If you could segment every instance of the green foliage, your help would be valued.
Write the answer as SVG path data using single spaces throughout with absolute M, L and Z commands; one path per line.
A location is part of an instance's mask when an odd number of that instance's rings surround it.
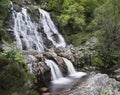
M 96 51 L 93 55 L 92 60 L 92 65 L 101 67 L 105 65 L 99 53 L 97 52 Z
M 38 95 L 40 94 L 36 91 L 32 89 L 32 91 L 31 89 L 29 93 L 31 94 L 29 95 Z
M 69 39 L 73 45 L 78 46 L 85 43 L 88 39 L 89 41 L 90 35 L 90 34 L 85 32 L 82 32 L 69 36 Z
M 58 16 L 58 20 L 62 23 L 62 27 L 66 27 L 66 25 L 69 29 L 70 27 L 70 30 L 75 31 L 79 30 L 77 31 L 83 31 L 84 29 L 83 28 L 85 24 L 84 19 L 84 7 L 82 6 L 78 3 L 73 0 L 69 0 L 68 2 L 68 0 L 64 0 L 64 2 L 62 8 L 64 10 L 61 10 L 61 15 Z
M 8 36 L 5 29 L 1 28 L 0 29 L 0 42 L 4 41 L 2 40 L 5 39 L 3 40 L 8 40 Z
M 8 12 L 9 0 L 0 0 L 0 28 L 2 26 L 3 22 L 6 17 Z
M 26 76 L 24 70 L 23 70 L 18 66 L 20 65 L 15 62 L 10 62 L 9 59 L 7 59 L 4 55 L 0 55 L 0 93 L 3 95 L 8 95 L 9 92 L 9 94 L 11 93 L 15 91 L 16 91 L 20 90 L 21 86 L 22 88 L 26 80 Z
M 37 80 L 36 79 L 34 75 L 30 74 L 27 72 L 26 71 L 28 70 L 27 66 L 24 61 L 22 55 L 18 49 L 16 47 L 12 46 L 12 49 L 11 49 L 7 51 L 3 51 L 3 50 L 1 47 L 2 52 L 0 52 L 0 94 L 5 95 L 27 95 L 25 94 L 29 92 L 30 94 L 31 95 L 38 95 L 36 91 L 34 89 L 30 89 L 28 85 L 28 89 L 27 86 L 25 90 L 24 88 L 24 92 L 22 91 L 24 87 L 24 85 L 28 80 L 32 83 L 29 85 L 33 85 L 33 81 Z
M 0 41 L 1 43 L 3 39 L 7 39 L 7 37 L 6 30 L 2 27 L 3 25 L 3 23 L 5 19 L 7 16 L 8 12 L 9 0 L 0 0 Z
M 0 56 L 0 70 L 2 70 L 2 68 L 10 63 L 12 62 L 8 62 L 10 61 L 5 57 L 1 55 Z
M 94 20 L 95 23 L 96 21 L 96 26 L 98 30 L 102 31 L 102 35 L 101 33 L 99 40 L 100 41 L 99 48 L 98 47 L 99 54 L 101 57 L 101 59 L 104 63 L 105 67 L 109 68 L 114 66 L 116 65 L 120 65 L 120 47 L 119 49 L 120 45 L 120 21 L 119 23 L 120 17 L 120 8 L 119 3 L 120 1 L 116 0 L 112 1 L 114 0 L 107 0 L 104 4 L 95 10 L 95 14 L 96 16 Z
M 35 5 L 30 5 L 29 8 L 29 12 L 33 19 L 37 22 L 39 22 L 40 13 L 39 12 L 38 7 L 34 6 Z
M 21 53 L 20 53 L 19 49 L 14 46 L 12 46 L 12 49 L 8 51 L 7 52 L 6 50 L 4 54 L 7 59 L 11 62 L 16 62 L 20 64 L 20 66 L 21 64 L 25 71 L 27 71 L 28 70 L 27 65 L 26 65 Z
M 1 54 L 4 50 L 1 46 L 0 48 L 0 52 Z
M 111 89 L 107 88 L 105 88 L 102 93 L 102 95 L 109 95 L 111 91 Z
M 93 26 L 97 25 L 97 24 L 96 20 L 92 20 L 94 19 L 94 11 L 95 9 L 103 4 L 104 4 L 105 1 L 103 0 L 35 0 L 40 3 L 43 8 L 51 12 L 56 19 L 57 17 L 57 19 L 61 24 L 61 31 L 64 35 L 66 40 L 68 43 L 72 42 L 72 43 L 76 42 L 75 35 L 78 35 L 80 36 L 76 38 L 82 37 L 79 35 L 80 33 L 81 32 L 91 31 L 95 29 L 94 28 Z M 72 37 L 69 42 L 70 35 Z M 80 42 L 81 44 L 81 40 L 80 38 Z M 78 40 L 77 42 L 79 42 Z

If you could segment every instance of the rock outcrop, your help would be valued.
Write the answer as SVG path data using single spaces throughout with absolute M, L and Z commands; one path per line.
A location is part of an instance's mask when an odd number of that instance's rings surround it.
M 95 74 L 90 74 L 89 77 L 80 83 L 78 82 L 76 87 L 71 88 L 68 90 L 67 91 L 54 94 L 55 95 L 120 95 L 120 82 L 116 81 L 115 79 L 109 78 L 110 77 L 106 74 L 96 73 L 98 74 L 93 73 Z

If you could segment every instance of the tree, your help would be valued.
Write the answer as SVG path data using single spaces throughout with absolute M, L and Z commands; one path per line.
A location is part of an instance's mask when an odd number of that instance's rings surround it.
M 95 13 L 96 17 L 95 19 L 97 23 L 97 25 L 101 31 L 102 29 L 103 33 L 104 31 L 102 39 L 100 39 L 100 43 L 101 42 L 99 51 L 103 61 L 106 67 L 110 67 L 109 68 L 115 65 L 120 65 L 120 47 L 119 49 L 120 45 L 120 21 L 119 23 L 120 19 L 120 1 L 118 0 L 107 0 L 103 5 L 96 9 Z
M 28 73 L 26 71 L 25 65 L 23 59 L 19 53 L 14 47 L 13 50 L 5 51 L 1 48 L 0 57 L 0 94 L 3 95 L 11 95 L 11 93 L 16 92 L 17 92 L 21 91 L 21 87 L 22 89 L 25 83 L 29 77 L 28 78 Z

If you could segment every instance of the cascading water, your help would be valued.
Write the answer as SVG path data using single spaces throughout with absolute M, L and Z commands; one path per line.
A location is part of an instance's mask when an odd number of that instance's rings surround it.
M 32 22 L 30 17 L 27 12 L 27 9 L 24 8 L 23 7 L 21 12 L 17 12 L 14 10 L 13 9 L 12 16 L 14 21 L 13 32 L 14 30 L 14 35 L 16 40 L 15 42 L 19 49 L 20 48 L 22 50 L 33 50 L 44 51 L 45 46 L 44 46 L 41 34 L 36 30 L 38 29 L 37 25 L 38 27 L 37 23 Z
M 22 50 L 37 50 L 41 52 L 44 52 L 47 47 L 44 43 L 44 40 L 42 34 L 39 30 L 40 27 L 38 26 L 42 26 L 44 30 L 43 32 L 44 32 L 48 40 L 52 43 L 54 47 L 65 47 L 66 45 L 65 41 L 61 34 L 58 31 L 50 17 L 49 13 L 48 13 L 42 9 L 39 8 L 40 16 L 39 24 L 32 21 L 30 16 L 26 8 L 22 8 L 21 11 L 22 12 L 16 12 L 13 7 L 12 2 L 11 3 L 12 19 L 14 23 L 13 26 L 14 35 L 15 39 L 15 42 L 18 48 L 20 48 Z M 55 84 L 59 85 L 63 84 L 68 85 L 66 84 L 71 84 L 73 81 L 74 80 L 68 77 L 67 78 L 63 77 L 61 72 L 58 66 L 54 61 L 45 59 L 45 63 L 51 68 L 51 72 L 53 80 L 52 83 Z M 72 64 L 68 59 L 64 58 L 63 59 L 67 65 L 68 71 L 70 76 L 76 76 L 78 77 L 86 75 L 86 73 L 78 72 L 76 72 Z M 30 65 L 29 67 L 31 67 Z
M 39 8 L 39 11 L 41 15 L 40 18 L 40 23 L 42 23 L 44 30 L 45 34 L 46 34 L 48 39 L 51 41 L 52 41 L 53 45 L 56 47 L 61 47 L 59 46 L 64 47 L 66 46 L 66 44 L 63 37 L 61 36 L 54 24 L 50 17 L 49 13 L 45 11 L 44 10 Z
M 49 13 L 48 13 L 45 11 L 39 8 L 40 14 L 40 19 L 39 24 L 32 21 L 28 13 L 26 8 L 22 8 L 21 12 L 16 12 L 13 8 L 12 2 L 11 1 L 12 18 L 14 22 L 13 28 L 15 40 L 15 44 L 18 45 L 16 46 L 22 50 L 39 50 L 41 52 L 45 51 L 46 47 L 47 48 L 45 44 L 44 43 L 43 37 L 41 33 L 41 32 L 38 31 L 39 25 L 40 24 L 43 28 L 47 38 L 45 38 L 52 42 L 52 44 L 56 47 L 65 47 L 66 45 L 66 44 L 63 37 L 60 34 L 54 24 L 50 17 Z
M 47 58 L 45 62 L 51 69 L 51 72 L 53 80 L 55 80 L 59 78 L 63 77 L 63 76 L 59 68 L 55 62 L 51 60 L 47 60 Z
M 67 65 L 69 76 L 77 77 L 81 77 L 86 75 L 86 73 L 82 72 L 77 72 L 74 67 L 71 61 L 66 58 L 63 57 L 63 59 L 66 65 Z
M 61 71 L 60 70 L 58 66 L 54 61 L 46 59 L 45 62 L 51 69 L 52 79 L 53 77 L 52 83 L 55 84 L 67 84 L 71 82 L 72 80 L 68 78 L 64 78 Z
M 77 73 L 76 72 L 76 70 L 75 70 L 73 65 L 70 60 L 69 60 L 65 58 L 63 58 L 63 59 L 66 64 L 68 69 L 68 73 L 71 74 Z

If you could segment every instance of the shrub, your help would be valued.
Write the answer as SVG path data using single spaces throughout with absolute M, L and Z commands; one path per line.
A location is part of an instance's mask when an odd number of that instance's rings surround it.
M 14 63 L 15 62 L 19 63 L 21 66 L 22 64 L 22 66 L 26 72 L 28 70 L 27 65 L 26 65 L 22 55 L 18 48 L 17 48 L 14 46 L 12 46 L 12 49 L 8 51 L 7 50 L 4 54 L 5 56 L 9 61 Z

